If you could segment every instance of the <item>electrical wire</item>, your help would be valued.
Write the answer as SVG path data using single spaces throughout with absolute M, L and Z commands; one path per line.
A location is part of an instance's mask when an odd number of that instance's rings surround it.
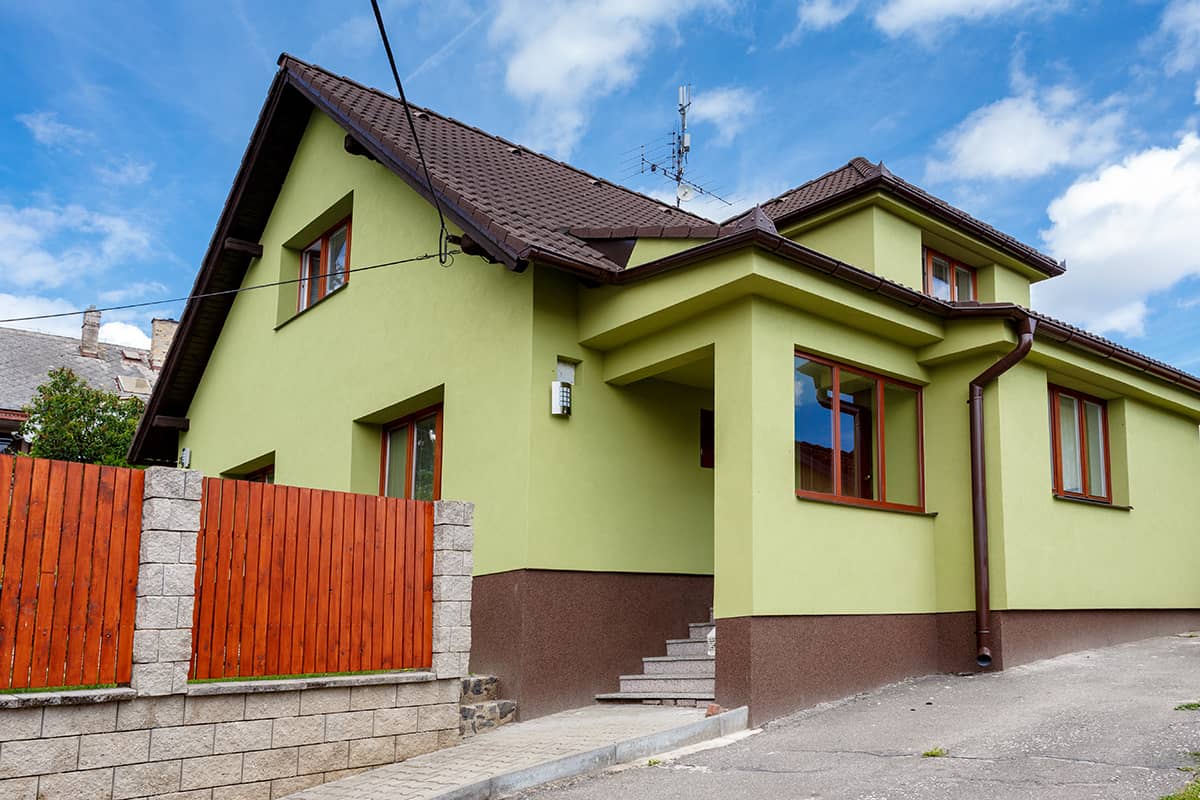
M 298 283 L 319 278 L 365 271 L 403 264 L 438 259 L 447 258 L 449 262 L 447 266 L 453 264 L 453 256 L 462 252 L 461 250 L 447 250 L 436 254 L 428 253 L 418 256 L 327 273 L 224 290 L 194 294 L 188 296 L 97 308 L 32 316 L 0 319 L 0 324 L 7 323 L 33 321 L 81 315 L 89 311 L 105 312 L 147 307 L 235 294 L 243 292 Z
M 439 263 L 444 267 L 449 267 L 453 260 L 449 256 L 449 235 L 442 209 L 437 197 L 423 152 L 410 108 L 405 95 L 377 0 L 371 0 L 374 13 L 382 41 L 412 135 L 417 155 L 423 169 L 432 202 L 438 214 L 440 226 L 438 245 L 438 253 Z

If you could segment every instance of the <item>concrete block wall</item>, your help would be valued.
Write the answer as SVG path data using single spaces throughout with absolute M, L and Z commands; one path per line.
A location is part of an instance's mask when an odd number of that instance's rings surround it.
M 151 467 L 146 476 L 131 688 L 0 695 L 0 800 L 236 800 L 269 800 L 357 772 L 459 743 L 461 676 L 466 674 L 470 648 L 470 587 L 473 505 L 445 500 L 435 505 L 434 559 L 433 662 L 431 671 L 289 680 L 188 684 L 201 484 L 200 473 Z

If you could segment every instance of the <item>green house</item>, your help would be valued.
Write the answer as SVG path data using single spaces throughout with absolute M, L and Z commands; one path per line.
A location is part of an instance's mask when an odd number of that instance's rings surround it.
M 607 698 L 751 706 L 753 721 L 911 675 L 1009 666 L 1045 656 L 1200 626 L 1200 379 L 1030 309 L 1030 285 L 1064 272 L 1056 262 L 860 157 L 724 224 L 710 222 L 430 111 L 412 108 L 435 194 L 456 251 L 447 265 L 436 259 L 439 222 L 402 107 L 393 97 L 284 55 L 196 280 L 195 293 L 228 292 L 190 301 L 131 451 L 138 463 L 187 463 L 206 474 L 406 497 L 462 499 L 476 503 L 472 670 L 497 674 L 525 718 Z

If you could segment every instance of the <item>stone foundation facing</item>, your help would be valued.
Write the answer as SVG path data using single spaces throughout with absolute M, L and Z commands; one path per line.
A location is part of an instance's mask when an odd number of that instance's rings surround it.
M 974 612 L 933 614 L 738 617 L 717 620 L 716 698 L 725 709 L 748 704 L 752 726 L 818 703 L 844 697 L 906 678 L 934 673 L 980 671 L 974 661 Z M 1200 628 L 1200 610 L 1083 610 L 1079 611 L 1006 611 L 993 613 L 995 670 L 1079 650 Z
M 505 696 L 517 703 L 523 720 L 593 703 L 595 695 L 618 690 L 620 675 L 640 672 L 644 655 L 662 654 L 665 639 L 687 638 L 689 621 L 708 618 L 712 600 L 712 576 L 533 570 L 518 570 L 475 577 L 473 582 L 471 671 L 501 676 Z

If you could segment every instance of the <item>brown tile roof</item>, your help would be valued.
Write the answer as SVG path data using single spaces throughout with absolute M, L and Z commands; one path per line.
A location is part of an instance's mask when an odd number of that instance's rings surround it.
M 514 260 L 523 261 L 540 252 L 598 270 L 617 271 L 623 267 L 587 245 L 584 236 L 572 235 L 578 229 L 629 229 L 629 235 L 662 235 L 662 228 L 687 231 L 694 226 L 715 227 L 711 221 L 604 180 L 569 165 L 430 110 L 412 106 L 415 124 L 436 191 L 495 240 Z M 279 61 L 282 69 L 300 86 L 344 116 L 350 127 L 370 141 L 359 142 L 369 148 L 376 145 L 414 171 L 419 168 L 409 126 L 399 99 L 284 54 Z
M 1066 269 L 1049 256 L 981 221 L 890 172 L 882 162 L 874 164 L 862 157 L 857 157 L 844 165 L 761 204 L 768 216 L 781 228 L 817 212 L 877 189 L 885 190 L 929 213 L 946 221 L 1009 253 L 1023 262 L 1049 276 L 1061 274 Z

